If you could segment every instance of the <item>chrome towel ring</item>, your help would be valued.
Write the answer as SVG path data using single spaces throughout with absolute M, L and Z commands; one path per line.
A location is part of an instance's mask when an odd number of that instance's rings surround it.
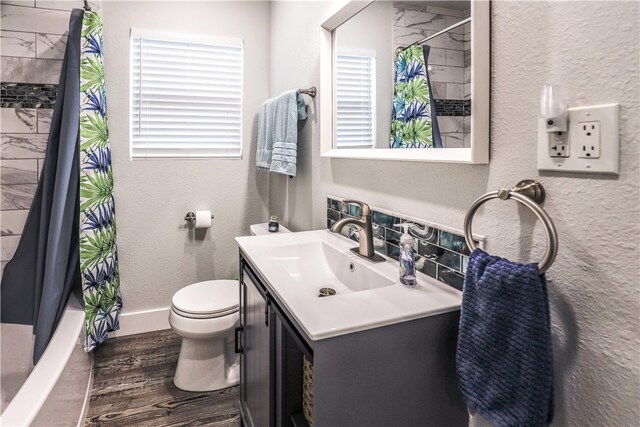
M 539 266 L 540 273 L 544 273 L 553 263 L 556 257 L 558 248 L 558 238 L 556 229 L 553 222 L 544 209 L 539 204 L 543 202 L 545 197 L 544 187 L 538 182 L 534 180 L 524 180 L 519 182 L 514 188 L 508 189 L 505 188 L 487 193 L 475 200 L 469 209 L 464 219 L 464 228 L 466 244 L 472 252 L 476 247 L 473 239 L 472 228 L 472 223 L 473 217 L 478 208 L 485 202 L 489 200 L 498 198 L 506 200 L 511 198 L 522 204 L 532 210 L 544 225 L 548 243 L 546 252 Z

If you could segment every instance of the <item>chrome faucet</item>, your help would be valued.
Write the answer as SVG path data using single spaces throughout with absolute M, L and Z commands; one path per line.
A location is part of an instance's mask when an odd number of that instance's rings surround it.
M 386 260 L 382 257 L 374 252 L 373 238 L 372 217 L 370 207 L 366 203 L 354 200 L 344 200 L 343 203 L 348 204 L 355 204 L 359 206 L 360 210 L 360 219 L 349 217 L 339 220 L 331 227 L 330 231 L 336 233 L 340 233 L 343 228 L 348 225 L 354 225 L 358 229 L 359 237 L 359 248 L 351 248 L 351 251 L 371 262 L 382 262 Z

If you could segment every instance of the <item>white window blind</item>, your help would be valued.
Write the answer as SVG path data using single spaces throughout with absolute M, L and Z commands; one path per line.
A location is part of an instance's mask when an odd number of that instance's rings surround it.
M 338 54 L 336 65 L 336 79 L 337 83 L 336 96 L 336 140 L 338 148 L 370 148 L 374 146 L 375 138 L 375 57 L 370 56 Z
M 240 158 L 242 149 L 242 105 L 243 49 L 241 40 L 226 41 L 219 43 L 189 41 L 183 37 L 159 36 L 147 37 L 131 33 L 131 154 L 133 158 L 161 157 L 166 158 L 200 158 L 207 157 Z

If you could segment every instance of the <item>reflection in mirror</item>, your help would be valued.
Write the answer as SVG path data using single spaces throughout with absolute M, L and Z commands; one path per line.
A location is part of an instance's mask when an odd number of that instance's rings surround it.
M 471 47 L 470 1 L 375 1 L 338 27 L 333 33 L 335 46 L 334 89 L 335 109 L 334 148 L 467 148 L 471 146 Z

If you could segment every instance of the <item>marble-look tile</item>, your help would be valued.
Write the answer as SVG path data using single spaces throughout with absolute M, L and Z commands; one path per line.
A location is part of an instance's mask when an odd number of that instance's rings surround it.
M 431 88 L 433 93 L 433 97 L 436 99 L 446 99 L 447 95 L 446 94 L 446 83 L 434 82 L 432 78 L 431 84 Z
M 44 134 L 48 134 L 50 129 L 51 122 L 53 114 L 54 109 L 45 109 L 37 109 L 37 129 L 38 133 Z
M 465 116 L 463 119 L 463 130 L 466 134 L 467 133 L 471 132 L 471 117 L 469 116 Z
M 456 50 L 464 50 L 464 37 L 463 35 L 447 32 L 429 40 L 429 44 L 433 47 L 440 48 Z M 428 35 L 432 35 L 436 33 L 431 30 L 427 31 Z
M 0 278 L 2 277 L 2 273 L 3 273 L 5 267 L 8 263 L 7 261 L 3 261 L 1 262 L 0 263 Z
M 409 28 L 397 26 L 394 26 L 392 32 L 393 38 L 393 42 L 399 45 L 406 46 L 422 39 L 430 34 L 427 30 L 423 30 L 418 28 Z
M 464 85 L 460 83 L 446 83 L 446 99 L 451 100 L 462 100 L 464 97 Z
M 44 165 L 45 159 L 37 159 L 37 173 L 38 181 L 42 174 L 42 170 Z
M 466 83 L 463 85 L 464 91 L 464 95 L 463 93 L 464 99 L 470 99 L 471 97 L 471 85 L 470 83 Z
M 414 11 L 406 11 L 405 16 L 405 26 L 408 27 L 437 31 L 441 31 L 447 27 L 446 22 L 446 17 L 443 15 Z
M 432 48 L 429 53 L 429 57 L 428 61 L 429 65 L 446 65 L 446 52 L 448 52 L 444 49 Z
M 446 142 L 445 147 L 448 148 L 463 148 L 464 146 L 464 133 L 459 132 L 457 133 L 447 133 L 446 136 Z
M 467 84 L 470 84 L 471 82 L 471 69 L 469 68 L 464 68 L 460 69 L 463 70 L 463 82 Z
M 453 25 L 463 20 L 464 18 L 456 16 L 446 16 L 446 27 L 452 26 Z M 465 34 L 465 27 L 469 24 L 465 24 L 460 26 L 459 26 L 449 31 L 453 32 L 451 33 L 461 34 Z
M 60 74 L 63 60 L 40 59 L 9 57 L 2 57 L 3 65 L 0 74 L 1 82 L 25 83 L 55 84 L 59 82 Z
M 471 148 L 471 141 L 472 133 L 470 132 L 464 134 L 463 145 L 464 148 Z
M 459 67 L 437 66 L 434 65 L 430 67 L 430 75 L 432 83 L 434 82 L 449 83 L 464 83 L 464 69 Z
M 36 39 L 36 55 L 38 58 L 49 59 L 63 59 L 67 40 L 67 36 L 47 34 L 37 34 Z
M 20 236 L 2 236 L 0 239 L 1 240 L 0 247 L 0 261 L 10 261 L 13 256 L 18 245 L 20 240 Z
M 23 160 L 3 160 L 0 166 L 0 182 L 2 185 L 21 184 L 33 184 L 37 183 L 37 171 L 38 167 L 36 159 L 25 159 Z
M 3 211 L 0 215 L 0 235 L 4 236 L 15 235 L 21 235 L 29 210 L 14 210 L 12 211 Z
M 464 65 L 464 55 L 463 51 L 455 50 L 446 50 L 446 65 L 450 66 L 459 67 L 463 67 Z
M 439 132 L 445 133 L 462 132 L 463 128 L 463 117 L 455 116 L 442 116 L 438 117 Z
M 1 130 L 4 133 L 35 133 L 37 129 L 36 121 L 37 123 L 36 109 L 16 108 L 2 108 L 0 111 L 0 121 L 2 125 Z
M 66 11 L 70 11 L 74 8 L 83 8 L 83 0 L 36 0 L 36 7 L 41 8 L 61 10 Z M 100 10 L 100 1 L 89 1 L 89 4 L 92 10 Z
M 44 158 L 46 150 L 48 135 L 46 134 L 1 134 L 0 137 L 1 159 L 21 159 Z
M 68 31 L 69 23 L 69 12 L 47 9 L 35 8 L 31 8 L 9 5 L 3 5 L 1 11 L 1 15 L 3 30 L 55 34 L 64 34 Z
M 467 68 L 471 66 L 471 50 L 469 49 L 465 49 L 463 55 L 463 66 Z
M 0 210 L 4 211 L 7 210 L 20 210 L 29 209 L 30 207 L 36 191 L 37 184 L 18 184 L 16 185 L 3 185 L 0 197 Z
M 0 4 L 5 5 L 16 5 L 26 7 L 35 7 L 35 0 L 0 0 Z
M 35 34 L 31 33 L 8 31 L 0 31 L 0 49 L 3 56 L 10 56 L 34 58 L 36 49 Z
M 464 17 L 464 12 L 463 10 L 446 7 L 436 6 L 431 5 L 426 1 L 426 6 L 425 11 L 436 14 L 440 14 L 444 15 L 457 17 L 461 18 Z
M 405 11 L 402 9 L 394 8 L 393 21 L 393 25 L 401 26 L 405 26 Z

